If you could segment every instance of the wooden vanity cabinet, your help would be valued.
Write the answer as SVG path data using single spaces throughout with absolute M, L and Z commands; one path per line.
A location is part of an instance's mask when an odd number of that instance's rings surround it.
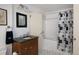
M 37 55 L 38 53 L 38 37 L 33 36 L 31 39 L 23 41 L 24 42 L 17 42 L 15 41 L 12 45 L 12 52 L 17 52 L 19 56 L 20 55 Z

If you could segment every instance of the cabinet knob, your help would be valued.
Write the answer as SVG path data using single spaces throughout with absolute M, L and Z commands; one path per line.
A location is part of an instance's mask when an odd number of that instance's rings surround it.
M 32 47 L 29 48 L 32 49 Z
M 26 50 L 28 49 L 26 48 L 25 48 Z

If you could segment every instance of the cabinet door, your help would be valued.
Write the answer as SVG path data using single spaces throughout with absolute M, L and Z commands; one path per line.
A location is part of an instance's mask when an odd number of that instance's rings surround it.
M 73 54 L 78 54 L 79 56 L 79 4 L 75 4 L 74 7 L 74 16 L 73 14 L 74 18 L 73 22 L 74 20 L 74 34 L 73 47 Z
M 24 41 L 26 42 L 22 42 L 21 45 L 21 51 L 22 55 L 28 55 L 29 53 L 29 48 L 28 50 L 29 46 L 29 42 L 31 41 Z
M 33 55 L 37 55 L 38 53 L 38 40 L 37 39 L 33 39 L 30 43 L 29 48 L 30 53 Z
M 16 52 L 18 55 L 21 54 L 21 44 L 14 42 L 12 45 L 12 52 Z

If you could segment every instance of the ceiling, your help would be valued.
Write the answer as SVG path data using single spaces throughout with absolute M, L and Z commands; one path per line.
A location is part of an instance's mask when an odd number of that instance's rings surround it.
M 69 8 L 73 8 L 73 5 L 71 4 L 29 4 L 29 6 L 31 6 L 35 8 L 37 8 L 41 10 L 46 12 L 51 11 L 56 11 L 65 9 Z

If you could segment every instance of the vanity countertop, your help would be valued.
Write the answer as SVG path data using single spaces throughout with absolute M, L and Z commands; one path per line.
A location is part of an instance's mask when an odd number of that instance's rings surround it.
M 37 37 L 38 36 L 29 36 L 25 37 L 24 38 L 22 37 L 14 38 L 13 40 L 16 42 L 23 42 L 29 40 L 30 40 Z

